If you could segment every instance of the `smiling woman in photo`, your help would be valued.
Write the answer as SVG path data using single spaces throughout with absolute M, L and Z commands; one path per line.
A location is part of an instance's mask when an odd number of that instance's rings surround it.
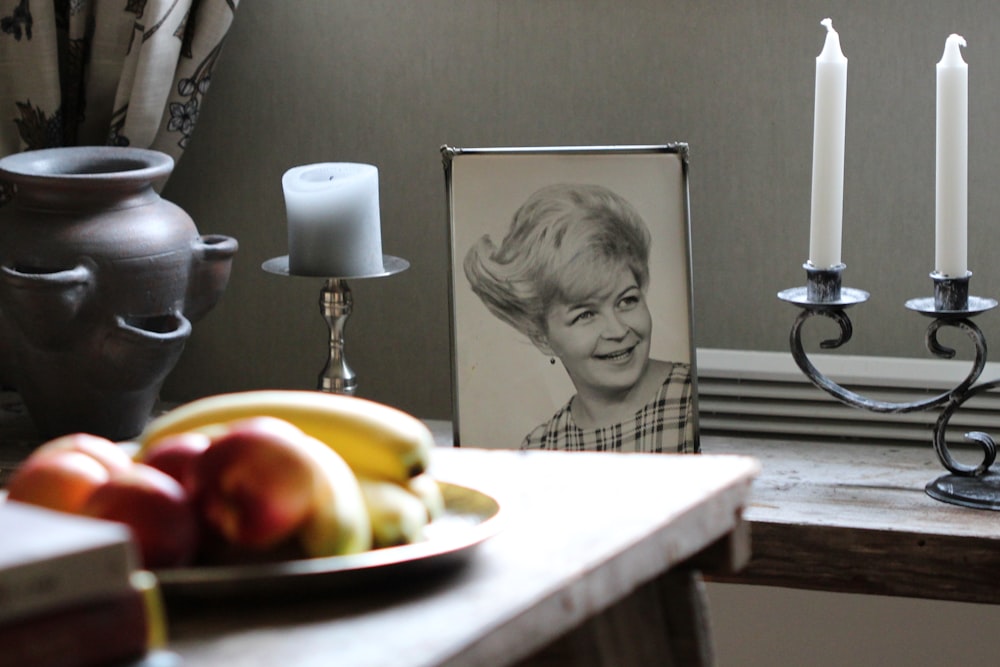
M 484 235 L 465 255 L 464 272 L 474 292 L 494 315 L 526 336 L 554 365 L 558 358 L 577 391 L 548 421 L 536 427 L 523 439 L 522 448 L 658 452 L 692 452 L 695 448 L 689 364 L 649 358 L 653 323 L 646 300 L 649 277 L 650 235 L 645 223 L 631 204 L 606 187 L 586 184 L 554 184 L 536 191 L 519 207 L 500 246 Z

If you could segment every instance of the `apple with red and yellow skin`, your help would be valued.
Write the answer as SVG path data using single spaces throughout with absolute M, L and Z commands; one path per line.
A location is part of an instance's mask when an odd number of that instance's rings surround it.
M 225 433 L 214 438 L 209 447 L 195 460 L 190 478 L 191 491 L 198 513 L 209 529 L 231 544 L 241 548 L 263 551 L 275 548 L 294 536 L 314 511 L 317 477 L 316 462 L 302 442 L 306 436 L 297 427 L 286 421 L 271 417 L 253 417 L 232 422 Z
M 183 432 L 166 436 L 155 443 L 141 454 L 140 461 L 166 473 L 178 481 L 187 489 L 191 490 L 191 484 L 189 478 L 192 473 L 196 459 L 208 448 L 212 440 L 210 436 L 204 433 L 196 432 Z
M 6 486 L 8 498 L 64 512 L 77 513 L 92 493 L 110 479 L 111 475 L 105 466 L 90 455 L 69 449 L 29 456 L 17 469 Z
M 199 537 L 199 522 L 188 494 L 177 480 L 164 472 L 140 462 L 132 465 L 128 470 L 115 474 L 91 493 L 78 512 L 87 516 L 120 522 L 129 526 L 138 544 L 144 567 L 154 569 L 182 566 L 190 563 L 197 552 Z
M 126 471 L 134 464 L 131 457 L 115 443 L 102 437 L 85 433 L 73 433 L 47 441 L 34 450 L 19 467 L 8 483 L 8 497 L 17 500 L 67 512 L 77 512 L 88 496 L 113 475 Z
M 105 438 L 87 433 L 74 433 L 57 437 L 44 443 L 34 450 L 29 457 L 38 457 L 57 452 L 74 451 L 89 455 L 100 463 L 111 473 L 121 472 L 130 468 L 133 462 L 128 453 L 117 444 Z

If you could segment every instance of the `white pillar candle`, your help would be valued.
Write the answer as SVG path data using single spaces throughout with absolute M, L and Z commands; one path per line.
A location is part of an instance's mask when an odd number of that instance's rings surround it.
M 936 121 L 936 151 L 935 272 L 948 277 L 964 277 L 967 273 L 968 111 L 968 67 L 961 55 L 960 46 L 966 46 L 966 39 L 952 33 L 947 39 L 943 55 L 936 67 L 937 82 Z
M 290 168 L 282 177 L 288 225 L 289 267 L 290 274 L 346 278 L 383 273 L 377 167 L 371 165 L 352 163 L 320 163 Z
M 847 75 L 848 61 L 841 49 L 839 36 L 833 27 L 831 19 L 827 18 L 820 23 L 828 30 L 824 46 L 816 61 L 815 97 L 809 263 L 816 268 L 827 269 L 841 264 L 841 240 L 842 228 Z

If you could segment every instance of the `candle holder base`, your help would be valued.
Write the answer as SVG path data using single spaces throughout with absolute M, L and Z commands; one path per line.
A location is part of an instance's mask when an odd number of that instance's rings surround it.
M 356 275 L 335 277 L 297 274 L 290 271 L 288 255 L 268 259 L 262 265 L 262 269 L 271 274 L 283 276 L 323 278 L 324 282 L 320 292 L 320 311 L 329 328 L 329 355 L 325 365 L 319 375 L 318 389 L 325 392 L 352 395 L 356 393 L 358 385 L 357 376 L 347 363 L 345 353 L 345 340 L 344 331 L 346 322 L 353 310 L 353 296 L 347 282 L 349 280 L 379 278 L 394 275 L 409 268 L 409 261 L 390 255 L 383 255 L 383 271 Z
M 926 485 L 925 490 L 927 495 L 939 501 L 964 507 L 975 509 L 1000 510 L 1000 474 L 992 472 L 973 477 L 953 474 L 944 475 Z

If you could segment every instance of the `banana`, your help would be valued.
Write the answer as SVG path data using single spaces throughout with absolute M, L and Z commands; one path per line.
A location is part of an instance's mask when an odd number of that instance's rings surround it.
M 315 391 L 274 389 L 227 393 L 201 398 L 180 406 L 152 420 L 138 439 L 140 446 L 139 456 L 155 441 L 164 436 L 181 432 L 218 428 L 218 424 L 253 416 L 273 416 L 291 422 L 308 434 L 323 442 L 339 454 L 357 474 L 404 483 L 427 469 L 434 442 L 429 428 L 418 419 L 398 409 L 376 402 L 352 396 Z
M 353 471 L 342 457 L 319 440 L 308 437 L 302 441 L 316 460 L 316 481 L 314 510 L 299 529 L 298 538 L 306 554 L 311 557 L 321 557 L 343 555 L 364 552 L 372 547 L 372 526 L 367 506 L 358 480 Z
M 413 543 L 422 539 L 424 527 L 429 523 L 429 515 L 423 502 L 417 497 L 398 484 L 389 481 L 360 477 L 359 482 L 371 523 L 373 546 L 377 548 Z
M 442 490 L 436 479 L 430 473 L 423 473 L 412 478 L 405 484 L 405 488 L 421 500 L 427 509 L 429 520 L 432 521 L 442 516 L 445 511 L 445 502 Z

